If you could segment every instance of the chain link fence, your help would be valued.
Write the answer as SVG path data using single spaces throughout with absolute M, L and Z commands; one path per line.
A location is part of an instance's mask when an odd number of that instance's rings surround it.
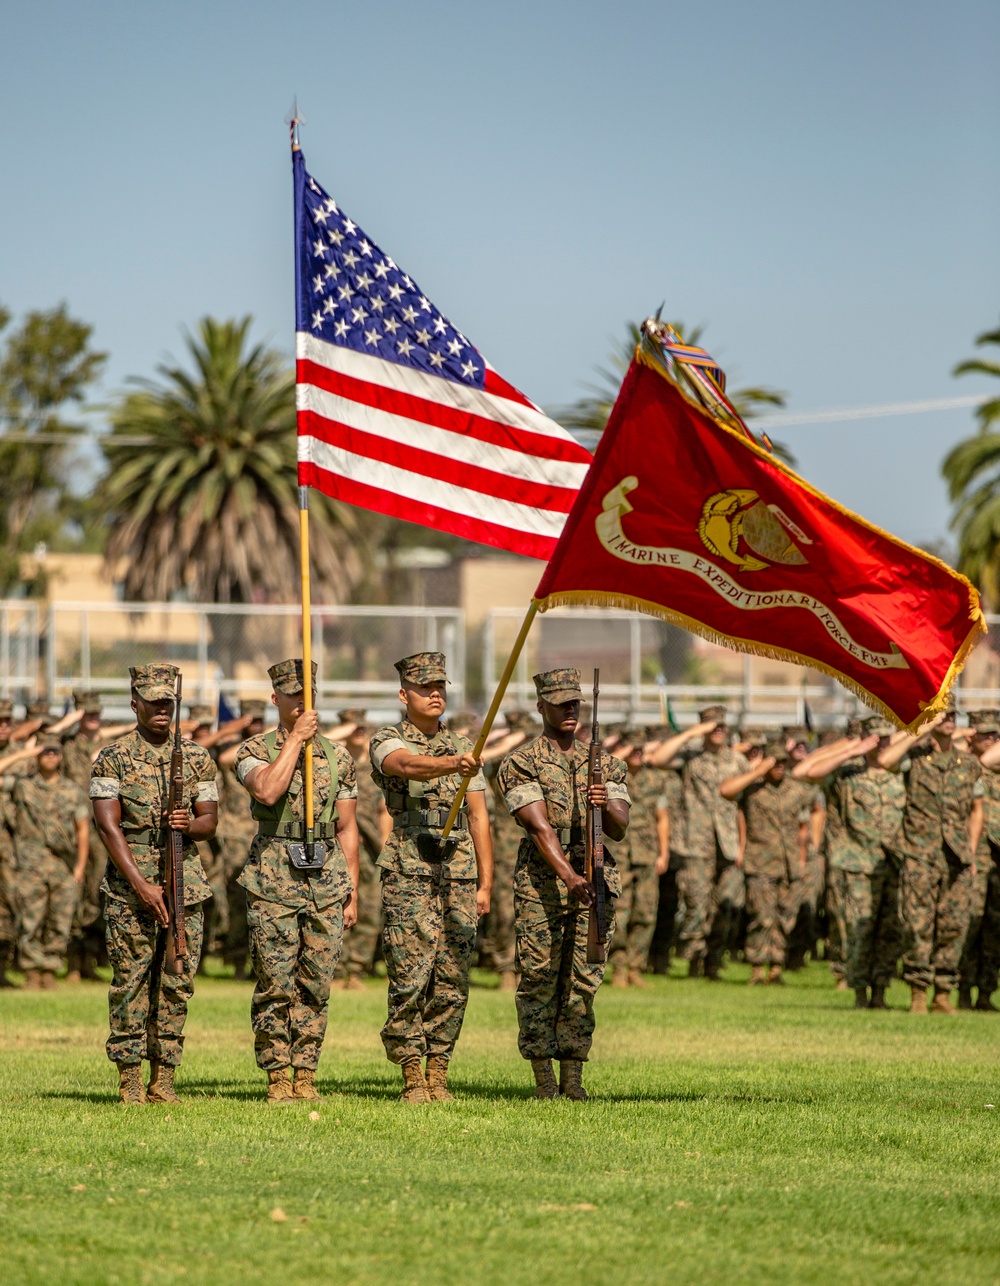
M 129 665 L 166 660 L 183 666 L 187 698 L 213 704 L 222 696 L 232 708 L 238 698 L 268 695 L 267 669 L 274 661 L 300 652 L 300 613 L 297 606 L 55 602 L 49 605 L 26 599 L 0 600 L 0 695 L 24 701 L 45 693 L 58 709 L 77 687 L 104 692 L 110 718 L 128 715 Z M 566 608 L 537 616 L 504 702 L 505 708 L 534 707 L 533 673 L 565 664 L 581 668 L 586 688 L 594 666 L 600 667 L 604 718 L 656 723 L 671 714 L 682 727 L 706 704 L 720 702 L 749 722 L 772 725 L 803 722 L 807 709 L 818 727 L 839 722 L 865 710 L 861 700 L 821 673 L 785 663 L 733 653 L 649 616 L 615 610 Z M 312 608 L 313 649 L 319 670 L 319 707 L 328 717 L 344 706 L 364 705 L 375 718 L 396 717 L 398 684 L 392 665 L 399 657 L 423 650 L 444 650 L 452 679 L 450 706 L 486 708 L 523 618 L 522 609 L 493 608 L 479 627 L 468 632 L 461 608 L 391 605 Z M 990 616 L 989 633 L 972 656 L 955 692 L 962 709 L 1000 705 L 1000 616 Z

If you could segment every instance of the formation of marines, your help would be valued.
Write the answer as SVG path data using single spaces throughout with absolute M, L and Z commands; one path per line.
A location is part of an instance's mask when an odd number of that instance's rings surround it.
M 401 1069 L 404 1103 L 449 1101 L 448 1072 L 464 1019 L 473 962 L 493 969 L 515 997 L 519 1051 L 532 1067 L 537 1098 L 586 1099 L 582 1073 L 594 1039 L 594 998 L 607 973 L 612 987 L 645 986 L 648 971 L 666 973 L 673 951 L 692 977 L 716 980 L 739 953 L 750 966 L 750 985 L 778 985 L 822 945 L 838 988 L 853 990 L 858 1008 L 886 1009 L 886 991 L 901 967 L 915 1013 L 950 1013 L 956 989 L 960 1008 L 991 1012 L 1000 966 L 1000 710 L 974 711 L 961 729 L 951 708 L 917 739 L 875 716 L 815 740 L 806 728 L 732 730 L 724 706 L 709 706 L 689 729 L 613 727 L 602 745 L 602 782 L 590 786 L 579 671 L 565 667 L 535 675 L 536 713 L 512 710 L 478 759 L 467 734 L 472 716 L 448 717 L 445 657 L 428 651 L 398 661 L 400 722 L 373 730 L 362 709 L 341 710 L 337 727 L 322 731 L 299 659 L 269 669 L 277 725 L 266 731 L 266 702 L 244 701 L 239 717 L 214 728 L 214 710 L 193 706 L 185 728 L 183 793 L 172 814 L 166 810 L 176 667 L 150 664 L 130 670 L 134 724 L 105 727 L 97 693 L 74 693 L 74 709 L 56 722 L 45 703 L 32 703 L 15 727 L 10 703 L 0 703 L 0 986 L 17 960 L 28 988 L 52 988 L 64 966 L 69 978 L 94 977 L 97 963 L 111 964 L 109 1059 L 117 1065 L 123 1102 L 175 1102 L 187 1009 L 204 956 L 213 954 L 255 982 L 250 1011 L 255 1053 L 272 1104 L 319 1100 L 316 1078 L 333 988 L 357 989 L 379 968 L 388 976 L 387 1016 L 381 1035 L 387 1058 Z M 607 844 L 608 966 L 587 961 L 588 917 L 595 894 L 584 865 L 587 807 L 600 810 Z M 188 953 L 173 966 L 167 948 L 164 854 L 169 830 L 181 832 Z M 311 746 L 313 829 L 305 835 L 305 747 Z M 442 832 L 463 778 L 469 786 L 449 836 Z

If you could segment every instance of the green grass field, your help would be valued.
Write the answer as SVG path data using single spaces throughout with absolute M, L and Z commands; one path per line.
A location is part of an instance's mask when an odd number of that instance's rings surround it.
M 152 1282 L 563 1283 L 976 1283 L 1000 1281 L 1000 1019 L 981 1014 L 910 1019 L 903 986 L 893 988 L 894 1013 L 855 1012 L 817 964 L 780 989 L 746 989 L 746 970 L 734 965 L 725 984 L 659 978 L 646 992 L 602 989 L 589 1104 L 534 1102 L 529 1068 L 516 1054 L 513 998 L 484 977 L 474 989 L 452 1076 L 458 1102 L 408 1109 L 397 1102 L 398 1073 L 385 1062 L 378 1034 L 384 1011 L 384 985 L 373 982 L 365 993 L 335 993 L 319 1084 L 327 1097 L 313 1120 L 307 1107 L 267 1108 L 252 1055 L 248 1018 L 250 986 L 224 979 L 201 979 L 191 1011 L 179 1107 L 120 1108 L 115 1098 L 116 1075 L 104 1056 L 106 994 L 98 984 L 66 986 L 54 994 L 0 992 L 0 1208 L 3 1282 L 116 1283 Z

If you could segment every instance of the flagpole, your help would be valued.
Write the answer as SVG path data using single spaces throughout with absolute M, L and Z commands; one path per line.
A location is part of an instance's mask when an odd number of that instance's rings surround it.
M 303 707 L 305 713 L 313 710 L 311 595 L 308 486 L 299 484 L 300 584 L 302 627 Z M 314 803 L 313 744 L 311 738 L 304 748 L 303 767 L 305 842 L 308 858 L 312 860 L 315 828 Z M 299 126 L 304 122 L 296 98 L 286 121 L 289 125 L 294 174 L 295 154 L 300 151 Z M 296 186 L 296 298 L 299 294 L 298 222 L 299 206 L 298 188 Z
M 530 629 L 533 620 L 538 610 L 536 600 L 532 600 L 499 680 L 497 687 L 477 738 L 473 751 L 473 756 L 478 759 L 481 755 Z M 442 838 L 447 838 L 451 831 L 465 797 L 471 778 L 465 775 L 454 799 L 442 833 Z

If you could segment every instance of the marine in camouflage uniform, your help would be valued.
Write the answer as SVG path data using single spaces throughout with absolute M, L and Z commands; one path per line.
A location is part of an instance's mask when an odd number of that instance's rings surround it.
M 996 757 L 1000 732 L 1000 710 L 981 710 L 969 713 L 970 724 L 974 731 L 971 748 L 983 764 L 984 824 L 976 856 L 976 868 L 969 925 L 960 963 L 959 976 L 959 1008 L 990 1012 L 998 1012 L 990 997 L 997 988 L 1000 969 L 1000 823 L 1000 774 L 995 765 L 988 766 L 990 758 Z M 978 990 L 974 1003 L 972 994 L 973 989 Z
M 234 967 L 234 975 L 239 981 L 247 977 L 249 956 L 249 930 L 247 918 L 247 893 L 240 881 L 257 828 L 251 809 L 251 803 L 236 774 L 235 764 L 242 742 L 224 748 L 218 759 L 220 782 L 220 813 L 217 837 L 220 846 L 226 905 L 225 936 L 222 948 L 223 962 Z M 245 698 L 240 705 L 241 718 L 248 721 L 242 741 L 263 734 L 265 701 Z
M 407 715 L 397 724 L 379 729 L 370 742 L 371 776 L 383 795 L 394 827 L 379 856 L 384 917 L 383 950 L 389 980 L 387 1020 L 380 1034 L 389 1060 L 401 1066 L 404 1079 L 403 1102 L 420 1103 L 448 1100 L 447 1071 L 463 1022 L 468 997 L 469 973 L 479 917 L 489 911 L 492 880 L 492 856 L 484 779 L 468 739 L 448 729 L 442 722 L 446 703 L 445 657 L 439 652 L 424 652 L 395 662 Z M 465 772 L 473 775 L 449 841 L 441 841 L 441 832 Z M 426 1056 L 426 1074 L 420 1062 Z
M 807 954 L 815 960 L 820 932 L 820 910 L 823 905 L 826 877 L 822 831 L 822 818 L 811 817 L 806 856 L 806 865 L 799 885 L 800 899 L 794 925 L 788 935 L 786 965 L 789 970 L 798 970 L 804 967 Z M 785 726 L 782 736 L 789 757 L 789 772 L 809 754 L 810 729 L 803 725 Z M 826 811 L 821 790 L 817 790 L 813 801 L 817 812 Z
M 605 964 L 587 962 L 589 911 L 594 891 L 585 877 L 587 800 L 600 807 L 608 840 L 623 840 L 628 823 L 629 795 L 624 762 L 601 753 L 604 784 L 588 788 L 589 746 L 575 737 L 581 700 L 579 669 L 560 668 L 533 676 L 544 729 L 534 741 L 509 753 L 501 765 L 497 781 L 507 807 L 527 833 L 519 845 L 514 881 L 517 965 L 520 979 L 516 995 L 520 1054 L 532 1064 L 538 1098 L 586 1099 L 581 1068 L 589 1056 L 595 1027 L 594 998 L 604 976 Z M 615 925 L 614 901 L 622 890 L 611 847 L 606 851 L 607 941 L 611 940 Z M 556 1086 L 551 1060 L 560 1060 L 560 1081 Z
M 904 932 L 903 977 L 911 988 L 911 1012 L 927 1012 L 926 990 L 934 986 L 934 1012 L 951 1013 L 950 993 L 957 983 L 959 962 L 968 927 L 974 871 L 974 855 L 982 828 L 982 769 L 976 757 L 954 748 L 951 735 L 956 724 L 953 708 L 931 729 L 928 748 L 916 747 L 907 763 L 903 758 L 914 739 L 907 736 L 888 748 L 882 761 L 888 767 L 900 764 L 906 786 L 906 800 L 899 843 L 903 861 L 901 877 L 901 903 Z
M 346 976 L 345 988 L 349 990 L 363 989 L 362 976 L 373 974 L 383 928 L 381 889 L 377 863 L 383 840 L 384 820 L 387 816 L 381 791 L 372 779 L 368 751 L 371 729 L 367 722 L 367 710 L 349 709 L 338 712 L 338 718 L 342 724 L 354 724 L 354 730 L 347 736 L 346 747 L 356 763 L 358 791 L 357 818 L 359 837 L 359 877 L 357 922 L 344 936 L 343 966 Z
M 197 841 L 211 837 L 217 821 L 216 767 L 205 750 L 186 740 L 182 743 L 184 772 L 182 797 L 174 814 L 167 815 L 172 740 L 170 735 L 178 669 L 170 664 L 131 667 L 132 704 L 137 716 L 137 729 L 103 748 L 93 765 L 89 791 L 99 832 L 110 858 L 103 884 L 108 955 L 114 972 L 109 994 L 110 1029 L 106 1054 L 118 1066 L 122 1102 L 177 1102 L 173 1075 L 182 1058 L 184 1026 L 202 946 L 203 920 L 201 905 L 210 893 L 198 853 Z M 183 877 L 187 950 L 179 975 L 165 969 L 168 915 L 163 890 L 167 824 L 184 834 Z M 152 1070 L 148 1090 L 142 1084 L 141 1063 L 148 1058 Z
M 682 867 L 678 873 L 678 885 L 683 907 L 679 936 L 681 955 L 688 960 L 691 976 L 718 977 L 725 952 L 733 946 L 745 901 L 744 878 L 737 862 L 739 848 L 738 805 L 721 797 L 718 789 L 723 781 L 746 772 L 749 766 L 745 756 L 728 745 L 727 711 L 720 705 L 699 712 L 701 722 L 716 722 L 716 728 L 705 735 L 703 751 L 688 760 L 683 772 L 685 829 Z
M 251 1006 L 256 1062 L 268 1077 L 267 1102 L 280 1105 L 295 1100 L 318 1101 L 315 1077 L 327 1027 L 329 997 L 342 945 L 343 929 L 355 922 L 358 870 L 357 791 L 354 761 L 345 749 L 319 735 L 316 710 L 304 708 L 302 659 L 290 659 L 269 667 L 280 722 L 276 730 L 244 741 L 236 757 L 236 775 L 252 797 L 252 810 L 258 829 L 239 881 L 247 892 L 250 953 L 256 980 Z M 311 855 L 305 841 L 304 748 L 311 743 L 315 849 Z M 311 859 L 318 863 L 310 869 L 302 863 Z
M 861 734 L 867 740 L 826 761 L 827 847 L 829 868 L 843 894 L 842 905 L 846 983 L 854 991 L 856 1008 L 886 1009 L 885 994 L 894 976 L 902 945 L 902 927 L 899 911 L 899 833 L 905 801 L 905 788 L 900 778 L 879 765 L 879 756 L 888 746 L 894 727 L 881 716 L 872 716 L 861 723 Z
M 10 826 L 13 816 L 12 802 L 10 792 L 14 783 L 14 777 L 5 775 L 0 784 L 0 989 L 14 986 L 6 974 L 14 963 L 18 932 L 17 865 L 13 838 Z M 11 746 L 10 736 L 13 705 L 9 700 L 0 699 L 0 756 L 9 754 Z
M 637 730 L 626 730 L 622 735 L 631 748 L 625 760 L 628 770 L 627 783 L 631 803 L 628 828 L 625 838 L 614 850 L 622 891 L 616 903 L 616 923 L 615 938 L 609 961 L 613 971 L 613 985 L 645 986 L 643 975 L 648 967 L 650 948 L 657 917 L 661 868 L 658 815 L 666 806 L 663 771 L 642 764 L 643 734 Z
M 73 919 L 68 955 L 69 977 L 97 980 L 96 966 L 101 962 L 105 938 L 102 900 L 100 890 L 107 862 L 107 855 L 89 811 L 88 860 Z M 74 707 L 83 712 L 76 731 L 63 738 L 63 773 L 88 794 L 93 760 L 106 739 L 101 734 L 102 701 L 99 692 L 73 692 Z
M 20 876 L 21 921 L 20 958 L 27 988 L 56 986 L 56 974 L 65 961 L 74 913 L 86 867 L 90 810 L 85 792 L 60 772 L 63 754 L 59 741 L 44 739 L 38 758 L 38 771 L 17 781 L 13 792 L 17 857 Z
M 516 990 L 514 875 L 518 851 L 523 831 L 504 805 L 497 781 L 500 762 L 488 765 L 487 776 L 491 789 L 487 797 L 491 810 L 494 870 L 490 913 L 486 921 L 483 954 L 489 967 L 500 975 L 500 991 Z M 510 732 L 526 734 L 525 744 L 537 734 L 537 725 L 527 711 L 511 711 L 505 716 Z
M 657 920 L 650 948 L 650 958 L 654 973 L 664 975 L 669 972 L 670 952 L 676 938 L 680 903 L 678 869 L 683 864 L 684 830 L 683 789 L 682 778 L 683 762 L 677 758 L 662 771 L 662 802 L 666 813 L 660 824 L 666 827 L 666 869 L 659 877 Z
M 742 866 L 746 880 L 746 900 L 749 919 L 745 948 L 746 959 L 751 965 L 750 984 L 781 983 L 789 936 L 794 926 L 801 899 L 801 882 L 805 870 L 811 789 L 786 774 L 790 757 L 783 740 L 766 743 L 761 757 L 745 773 L 736 775 L 720 786 L 725 798 L 738 799 L 743 822 Z

